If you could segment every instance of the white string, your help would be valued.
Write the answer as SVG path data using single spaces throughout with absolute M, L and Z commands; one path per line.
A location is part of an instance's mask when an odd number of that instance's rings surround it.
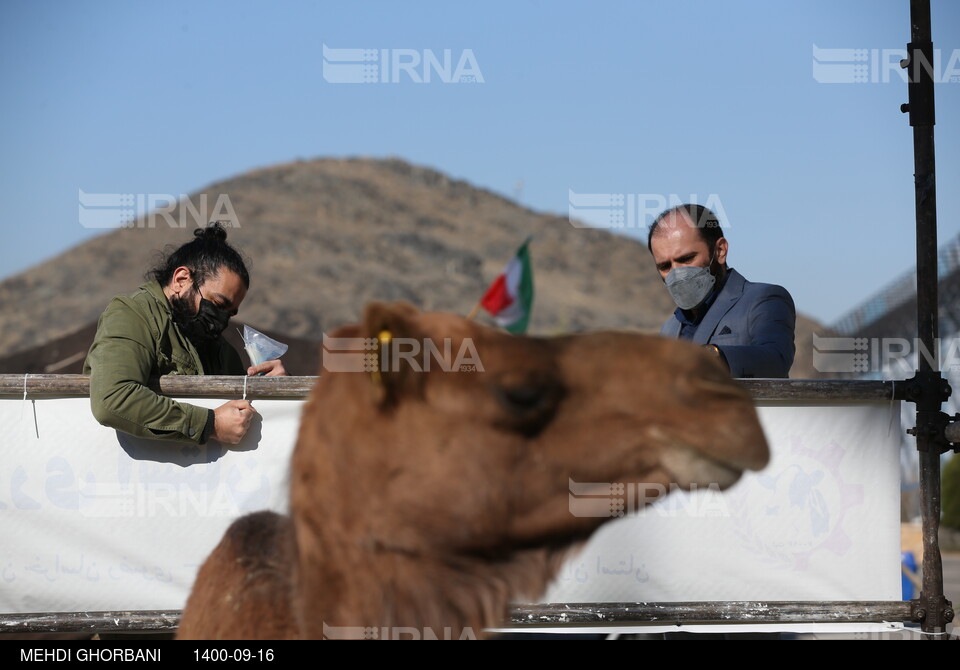
M 25 373 L 23 383 L 23 397 L 21 406 L 20 421 L 22 421 L 23 409 L 25 406 L 27 398 L 27 379 L 30 375 Z
M 23 397 L 21 406 L 20 421 L 22 421 L 23 409 L 26 403 L 28 394 L 27 389 L 27 381 L 30 375 L 31 374 L 24 374 Z M 31 399 L 36 437 L 39 439 L 39 435 L 38 422 L 36 412 L 36 404 L 35 400 Z
M 243 391 L 243 395 L 242 399 L 246 401 L 247 383 L 248 376 L 244 376 Z
M 895 411 L 897 408 L 895 397 L 896 397 L 896 381 L 891 381 L 891 391 L 889 407 L 889 418 L 887 436 L 890 436 L 893 432 L 896 416 L 900 416 L 900 413 Z

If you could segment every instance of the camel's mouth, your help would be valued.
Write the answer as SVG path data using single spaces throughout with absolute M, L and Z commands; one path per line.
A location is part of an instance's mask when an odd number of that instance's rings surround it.
M 677 446 L 663 452 L 661 456 L 661 465 L 670 474 L 672 482 L 684 489 L 689 489 L 694 486 L 701 487 L 709 487 L 716 486 L 722 490 L 733 486 L 742 476 L 744 469 L 728 463 L 722 463 L 708 457 L 688 446 Z

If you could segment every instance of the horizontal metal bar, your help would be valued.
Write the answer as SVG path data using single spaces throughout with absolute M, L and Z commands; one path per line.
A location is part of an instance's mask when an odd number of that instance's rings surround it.
M 247 398 L 300 398 L 307 397 L 319 377 L 313 376 L 260 377 L 228 376 L 198 376 L 166 375 L 151 381 L 151 387 L 165 395 L 180 397 L 241 397 L 245 394 Z M 868 401 L 898 399 L 903 382 L 865 380 L 741 379 L 741 383 L 755 399 L 774 401 Z M 89 375 L 2 374 L 0 378 L 0 397 L 23 397 L 24 391 L 30 398 L 49 397 L 81 397 L 89 395 Z
M 668 624 L 771 623 L 853 623 L 909 621 L 911 617 L 911 603 L 903 601 L 770 601 L 707 601 L 701 602 L 572 603 L 562 603 L 518 606 L 511 609 L 509 619 L 511 624 L 532 626 L 582 624 Z
M 256 376 L 202 376 L 166 375 L 151 380 L 149 386 L 161 394 L 176 397 L 242 397 L 245 393 L 246 398 L 302 398 L 308 396 L 318 378 L 314 376 L 288 376 L 278 377 Z M 89 397 L 89 375 L 43 375 L 39 374 L 17 375 L 5 374 L 0 376 L 0 397 L 23 397 L 24 393 L 30 398 L 51 397 Z
M 911 620 L 911 603 L 904 601 L 797 601 L 716 601 L 707 602 L 558 603 L 514 606 L 508 613 L 506 625 L 510 627 L 579 626 L 674 624 L 829 623 L 865 623 L 906 622 Z M 144 610 L 140 611 L 109 611 L 0 614 L 0 634 L 25 633 L 45 633 L 174 632 L 179 624 L 181 610 Z
M 178 627 L 181 615 L 181 610 L 135 610 L 129 611 L 57 612 L 46 613 L 0 614 L 0 634 L 49 633 L 61 633 L 156 632 L 173 632 Z
M 846 380 L 836 379 L 828 380 L 810 379 L 806 380 L 794 379 L 740 379 L 741 383 L 756 400 L 788 401 L 793 400 L 816 401 L 869 401 L 903 399 L 901 391 L 905 386 L 905 382 L 874 380 Z

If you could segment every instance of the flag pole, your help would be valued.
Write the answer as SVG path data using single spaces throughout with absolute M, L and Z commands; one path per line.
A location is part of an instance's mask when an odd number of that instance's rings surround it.
M 471 311 L 466 317 L 467 320 L 471 320 L 475 318 L 481 308 L 481 304 L 478 302 Z

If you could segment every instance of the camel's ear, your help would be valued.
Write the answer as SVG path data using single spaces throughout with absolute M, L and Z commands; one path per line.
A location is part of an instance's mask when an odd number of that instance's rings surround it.
M 423 366 L 423 333 L 419 332 L 416 318 L 419 313 L 417 308 L 406 302 L 383 303 L 374 301 L 365 307 L 363 322 L 363 336 L 375 344 L 376 356 L 370 367 L 371 385 L 375 401 L 383 406 L 393 406 L 401 400 L 404 393 L 416 392 L 420 389 Z

